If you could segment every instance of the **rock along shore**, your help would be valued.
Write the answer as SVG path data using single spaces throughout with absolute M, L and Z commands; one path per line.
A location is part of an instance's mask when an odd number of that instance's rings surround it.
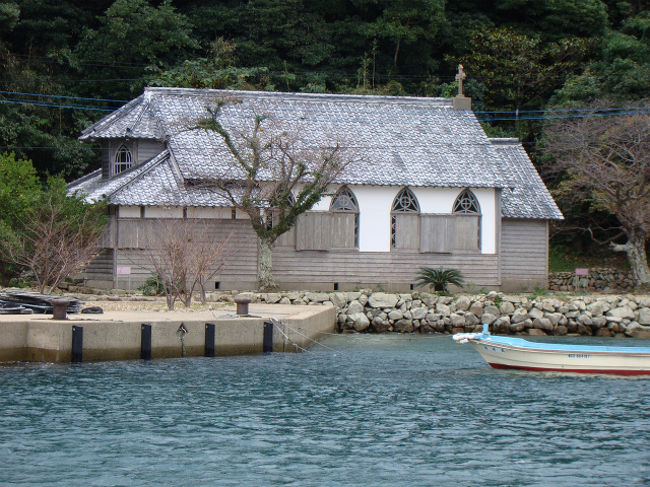
M 590 336 L 650 338 L 650 295 L 636 295 L 534 296 L 502 294 L 494 291 L 487 294 L 473 295 L 443 296 L 426 293 L 395 294 L 362 290 L 358 292 L 334 292 L 330 293 L 308 292 L 243 293 L 254 301 L 268 303 L 297 304 L 324 304 L 336 307 L 337 327 L 342 332 L 455 333 L 459 332 L 480 331 L 482 323 L 489 323 L 491 332 L 500 334 L 557 335 L 577 334 Z

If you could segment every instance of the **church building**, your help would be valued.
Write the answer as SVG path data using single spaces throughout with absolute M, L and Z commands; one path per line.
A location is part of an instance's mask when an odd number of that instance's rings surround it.
M 231 207 L 227 200 L 197 182 L 221 177 L 228 168 L 228 153 L 219 134 L 188 128 L 188 121 L 207 116 L 206 108 L 220 99 L 234 99 L 238 102 L 222 106 L 220 118 L 223 125 L 234 129 L 250 123 L 251 109 L 263 110 L 265 115 L 280 122 L 307 146 L 316 147 L 325 140 L 345 140 L 361 155 L 362 163 L 349 165 L 336 179 L 323 198 L 277 241 L 273 253 L 273 275 L 281 289 L 347 290 L 369 287 L 397 291 L 411 290 L 421 266 L 460 269 L 468 286 L 478 289 L 527 290 L 547 286 L 549 222 L 563 217 L 520 143 L 515 139 L 488 139 L 463 95 L 454 99 L 158 88 L 146 88 L 143 94 L 86 129 L 79 139 L 101 143 L 103 158 L 102 167 L 70 184 L 70 192 L 81 192 L 91 201 L 103 200 L 109 205 L 110 223 L 103 240 L 103 250 L 83 271 L 88 286 L 110 288 L 137 288 L 154 272 L 145 259 L 147 232 L 158 222 L 195 219 L 208 226 L 205 238 L 218 239 L 230 235 L 235 250 L 229 254 L 226 264 L 209 284 L 212 289 L 255 289 L 258 243 L 247 216 Z

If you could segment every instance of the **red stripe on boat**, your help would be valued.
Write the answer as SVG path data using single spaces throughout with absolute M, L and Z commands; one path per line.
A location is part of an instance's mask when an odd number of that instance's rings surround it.
M 535 371 L 545 371 L 562 372 L 575 373 L 598 374 L 632 375 L 650 375 L 650 370 L 627 370 L 605 369 L 576 369 L 554 368 L 535 367 L 519 366 L 515 366 L 493 363 L 488 362 L 490 366 L 496 369 L 513 369 Z

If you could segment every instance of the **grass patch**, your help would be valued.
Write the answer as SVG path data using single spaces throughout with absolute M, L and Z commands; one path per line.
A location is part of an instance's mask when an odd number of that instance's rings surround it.
M 624 270 L 629 269 L 629 265 L 625 254 L 611 252 L 607 248 L 597 254 L 581 255 L 573 253 L 565 247 L 561 246 L 556 247 L 551 247 L 549 254 L 549 272 L 572 272 L 577 268 L 588 268 L 603 267 L 614 268 Z

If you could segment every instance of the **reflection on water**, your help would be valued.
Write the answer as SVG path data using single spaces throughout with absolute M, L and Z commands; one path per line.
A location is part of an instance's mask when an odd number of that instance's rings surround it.
M 309 353 L 260 356 L 96 363 L 76 365 L 29 364 L 0 367 L 0 485 L 59 486 L 269 485 L 322 486 L 359 485 L 441 486 L 472 485 L 538 486 L 547 485 L 650 485 L 650 380 L 597 376 L 576 376 L 491 370 L 469 346 L 454 345 L 449 337 L 416 337 L 379 335 L 331 336 L 325 343 L 336 352 L 315 346 Z M 648 346 L 648 341 L 610 341 L 606 344 Z

